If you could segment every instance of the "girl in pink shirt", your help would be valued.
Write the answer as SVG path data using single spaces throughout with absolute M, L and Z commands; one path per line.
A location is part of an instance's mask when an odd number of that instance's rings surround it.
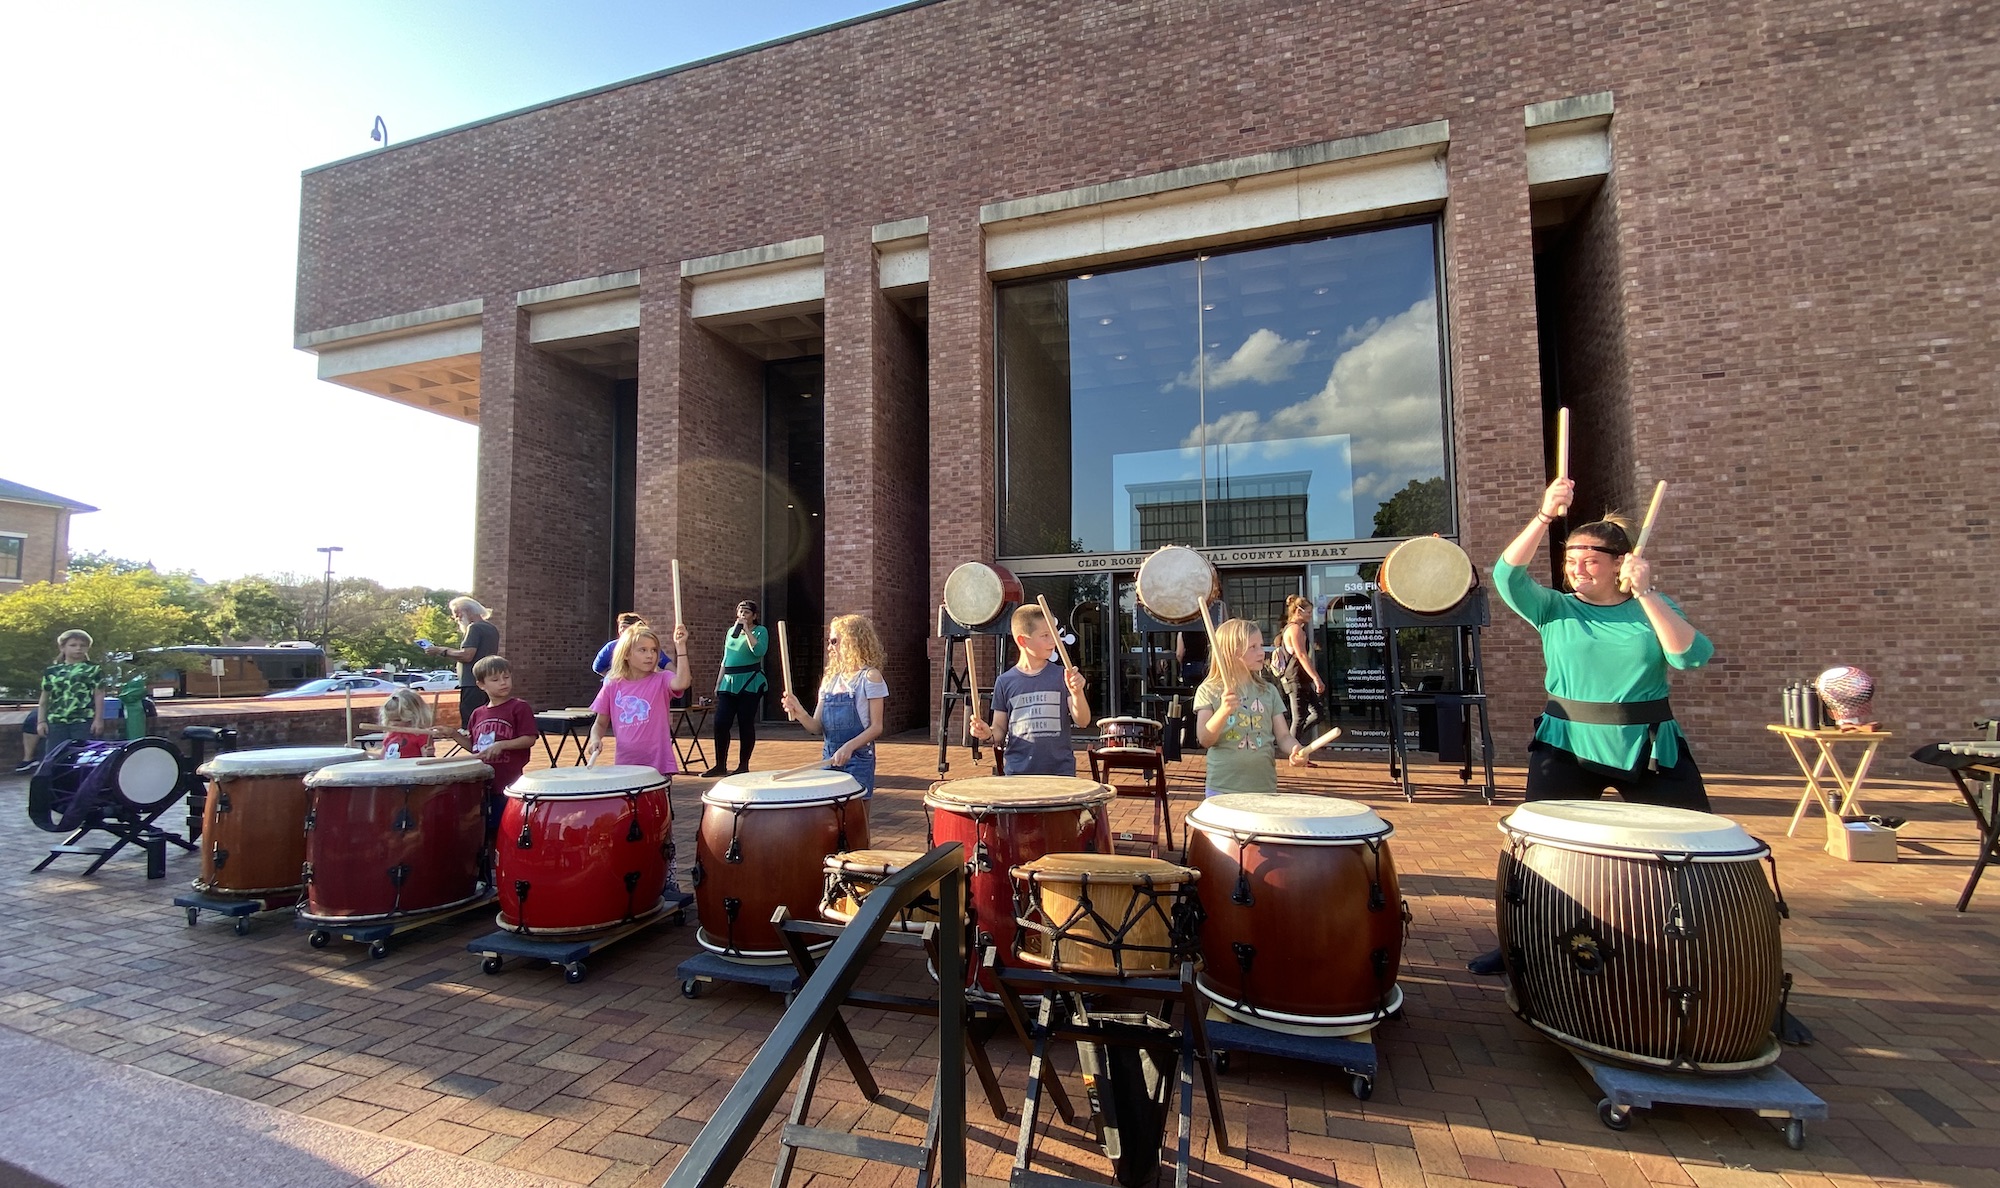
M 617 763 L 650 766 L 666 775 L 678 769 L 673 741 L 672 696 L 692 684 L 686 661 L 687 631 L 685 625 L 676 625 L 673 632 L 674 662 L 663 667 L 660 638 L 650 627 L 638 624 L 623 634 L 614 650 L 610 672 L 591 707 L 596 714 L 586 747 L 586 763 L 596 764 L 607 726 L 615 734 Z

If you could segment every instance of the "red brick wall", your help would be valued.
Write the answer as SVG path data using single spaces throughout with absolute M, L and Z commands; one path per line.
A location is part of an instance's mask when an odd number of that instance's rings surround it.
M 830 237 L 830 319 L 857 284 L 861 227 L 922 213 L 932 218 L 928 380 L 932 433 L 928 605 L 953 563 L 993 553 L 992 296 L 982 265 L 978 204 L 1449 117 L 1447 303 L 1457 471 L 1468 547 L 1486 564 L 1530 510 L 1542 477 L 1522 105 L 1597 91 L 1615 91 L 1616 220 L 1598 229 L 1618 273 L 1632 491 L 1675 485 L 1655 551 L 1661 582 L 1717 641 L 1717 664 L 1677 686 L 1703 763 L 1756 770 L 1783 765 L 1763 730 L 1781 680 L 1849 660 L 1877 673 L 1884 723 L 1917 736 L 1955 735 L 1972 715 L 2000 712 L 2000 617 L 1983 590 L 1996 499 L 1986 472 L 2000 434 L 1991 406 L 2000 353 L 1991 333 L 2000 136 L 1987 112 L 1999 53 L 1984 9 L 1934 0 L 1577 5 L 1540 0 L 1440 3 L 953 0 L 357 159 L 303 179 L 298 328 L 311 330 L 620 269 L 645 269 L 640 478 L 656 494 L 700 433 L 679 444 L 676 402 L 738 389 L 742 371 L 683 321 L 678 260 L 816 233 Z M 1540 663 L 1529 634 L 1506 622 L 1494 630 L 1489 668 L 1503 748 L 1516 754 L 1536 702 Z M 644 498 L 640 510 L 641 605 L 659 612 L 657 564 L 706 513 Z M 828 387 L 859 390 L 844 358 L 875 378 L 874 351 L 828 359 Z M 700 594 L 704 629 L 718 630 L 735 591 Z M 480 575 L 499 581 L 500 555 L 483 546 Z M 835 561 L 829 583 L 857 580 Z

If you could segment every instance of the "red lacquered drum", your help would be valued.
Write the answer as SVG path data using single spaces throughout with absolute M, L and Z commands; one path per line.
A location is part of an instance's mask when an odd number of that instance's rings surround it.
M 611 928 L 658 911 L 668 878 L 671 819 L 667 777 L 647 765 L 610 765 L 547 769 L 524 773 L 507 792 L 496 841 L 496 878 L 500 928 L 521 933 L 579 933 Z
M 1364 1030 L 1400 1008 L 1403 996 L 1396 983 L 1407 917 L 1387 842 L 1394 829 L 1364 804 L 1337 798 L 1288 794 L 1225 794 L 1209 798 L 1188 815 L 1188 864 L 1200 873 L 1200 899 L 1206 914 L 1200 936 L 1205 968 L 1198 978 L 1199 989 L 1231 1017 L 1268 1029 L 1306 1035 L 1339 1035 Z
M 1171 973 L 1196 954 L 1201 913 L 1194 893 L 1197 871 L 1153 858 L 1111 854 L 1067 853 L 1046 855 L 1010 871 L 1017 888 L 1017 959 L 1023 964 L 1070 973 L 1119 977 Z
M 1496 892 L 1497 926 L 1509 977 L 1508 1004 L 1530 1025 L 1587 1056 L 1655 1068 L 1705 1073 L 1737 1073 L 1768 1066 L 1780 1053 L 1773 1029 L 1783 985 L 1779 903 L 1760 866 L 1770 849 L 1727 818 L 1690 810 L 1619 802 L 1544 801 L 1520 806 L 1500 826 L 1510 845 L 1499 859 Z
M 862 850 L 831 855 L 824 862 L 825 881 L 820 913 L 826 920 L 841 924 L 851 923 L 864 901 L 876 886 L 923 856 L 920 852 L 888 850 Z M 890 928 L 897 931 L 918 932 L 927 924 L 938 921 L 938 907 L 934 893 L 927 893 L 901 912 Z
M 944 594 L 945 608 L 952 618 L 964 626 L 978 628 L 994 623 L 1012 606 L 1021 604 L 1024 600 L 1023 588 L 1018 578 L 1005 567 L 977 562 L 968 562 L 955 568 L 946 581 Z
M 1112 788 L 1086 779 L 1049 776 L 975 777 L 935 785 L 924 801 L 931 814 L 931 844 L 963 843 L 969 867 L 967 905 L 976 944 L 993 946 L 1002 963 L 1013 962 L 1016 913 L 1010 870 L 1050 854 L 1096 851 L 1109 845 L 1102 809 L 1116 797 Z M 973 971 L 982 986 L 997 991 L 974 959 Z
M 297 893 L 306 856 L 305 827 L 308 797 L 305 779 L 312 772 L 328 766 L 367 760 L 362 750 L 333 747 L 290 747 L 228 752 L 215 757 L 199 770 L 212 781 L 203 811 L 200 875 L 191 882 L 195 890 L 228 896 L 249 897 Z
M 857 780 L 841 771 L 814 770 L 778 779 L 771 772 L 739 774 L 717 781 L 704 795 L 693 879 L 700 923 L 696 938 L 703 947 L 727 959 L 747 963 L 776 963 L 789 960 L 770 918 L 783 905 L 794 919 L 810 920 L 819 914 L 824 888 L 822 873 L 827 856 L 869 846 L 868 807 Z
M 484 800 L 492 769 L 480 760 L 393 759 L 346 763 L 316 771 L 306 777 L 309 799 L 306 827 L 306 901 L 298 917 L 311 923 L 346 925 L 433 912 L 470 903 L 487 893 L 480 874 L 485 843 Z

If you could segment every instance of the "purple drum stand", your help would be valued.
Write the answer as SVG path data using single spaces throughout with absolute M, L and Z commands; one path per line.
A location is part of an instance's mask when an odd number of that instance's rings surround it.
M 174 752 L 182 767 L 179 782 L 168 797 L 143 808 L 121 797 L 115 785 L 116 763 L 110 757 L 94 762 L 87 770 L 69 766 L 69 760 L 86 753 L 89 744 L 71 741 L 51 749 L 30 781 L 29 814 L 38 827 L 51 832 L 71 831 L 62 843 L 51 847 L 47 856 L 32 869 L 39 873 L 61 856 L 78 855 L 95 858 L 82 876 L 89 877 L 128 845 L 138 845 L 146 854 L 148 879 L 165 879 L 166 846 L 171 843 L 190 853 L 198 847 L 181 835 L 160 828 L 155 822 L 185 796 L 189 780 L 186 763 Z M 108 846 L 82 844 L 93 831 L 108 834 L 116 840 Z M 172 744 L 156 739 L 137 739 L 123 746 L 153 742 L 172 751 Z

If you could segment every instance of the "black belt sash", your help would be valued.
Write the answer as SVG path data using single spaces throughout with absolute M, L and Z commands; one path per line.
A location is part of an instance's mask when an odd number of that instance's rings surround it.
M 759 672 L 763 669 L 761 663 L 751 663 L 753 664 L 731 665 L 725 666 L 723 670 L 725 675 L 731 675 L 755 672 Z
M 1658 771 L 1656 746 L 1659 724 L 1675 720 L 1669 698 L 1642 701 L 1610 703 L 1569 699 L 1550 696 L 1543 711 L 1546 716 L 1582 724 L 1599 725 L 1647 725 L 1648 771 Z

